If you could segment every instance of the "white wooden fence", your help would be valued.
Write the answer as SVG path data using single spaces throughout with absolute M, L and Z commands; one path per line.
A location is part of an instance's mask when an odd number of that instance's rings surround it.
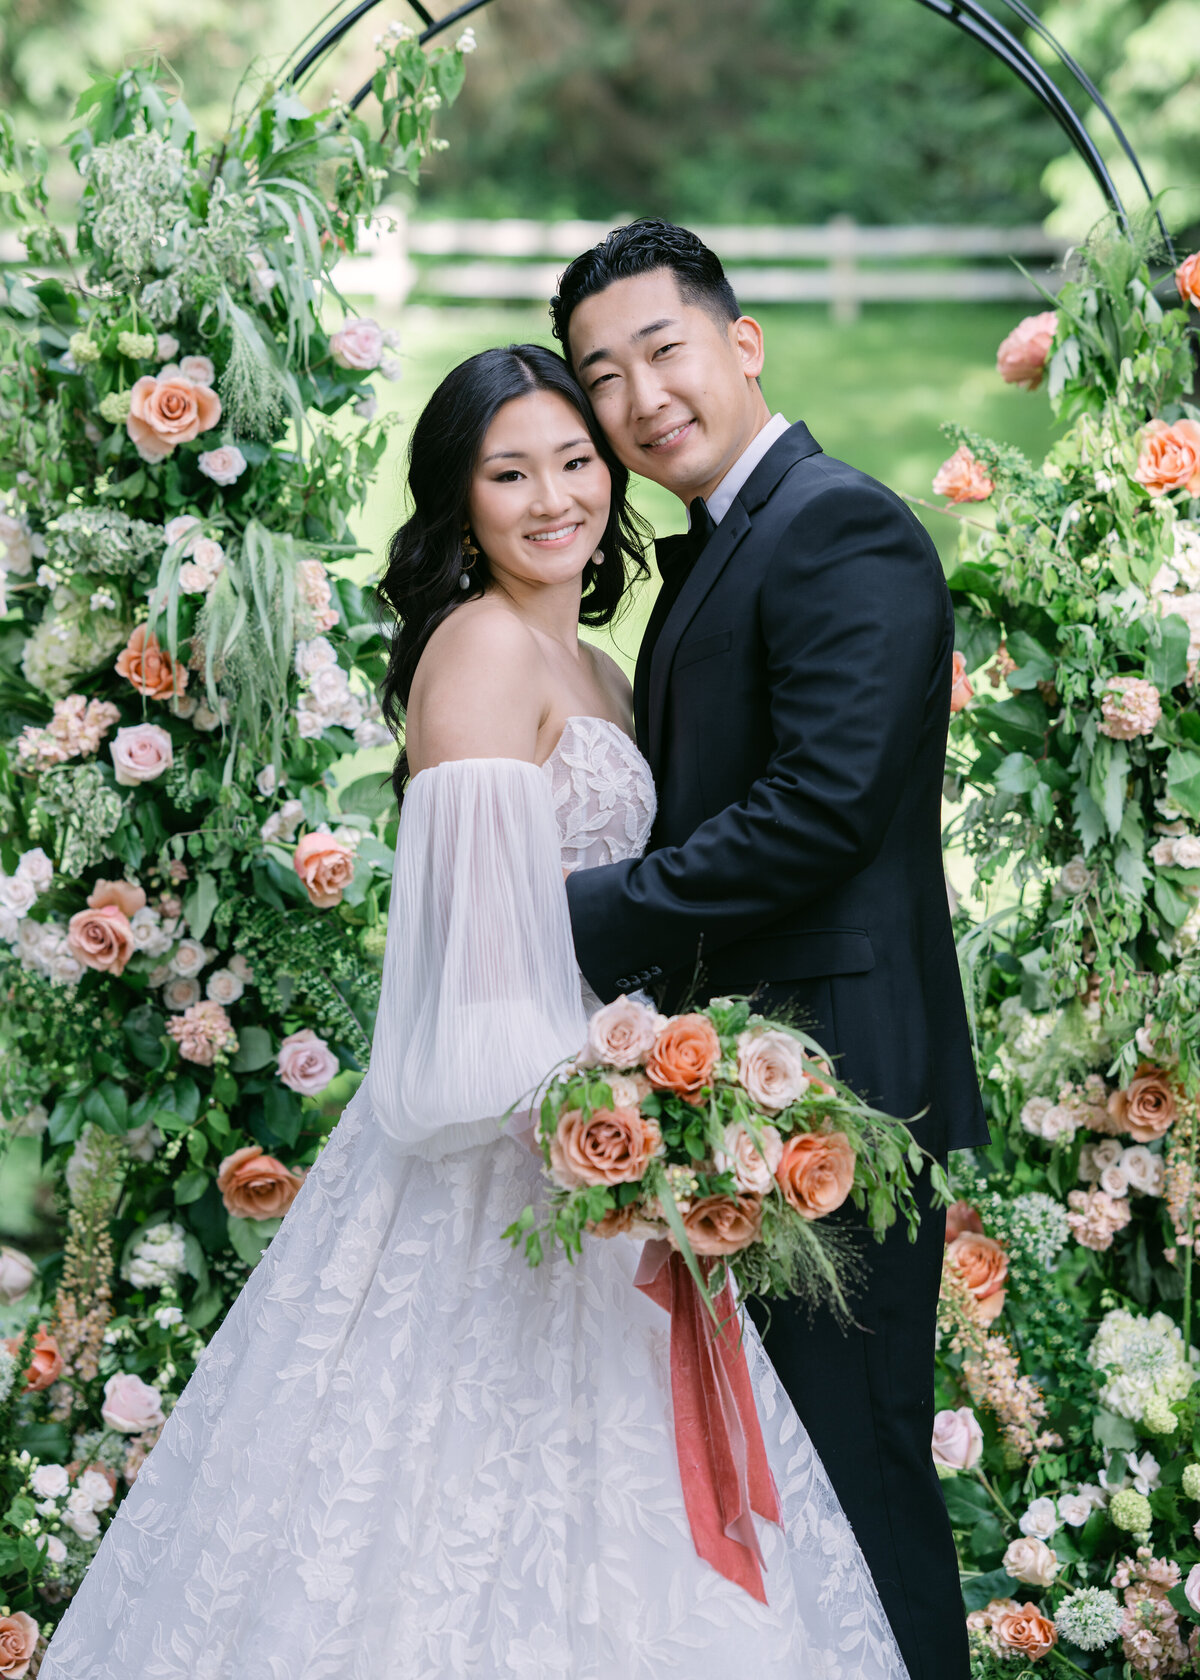
M 863 226 L 844 216 L 823 225 L 792 227 L 696 226 L 695 231 L 720 255 L 739 300 L 749 306 L 767 303 L 827 302 L 836 321 L 854 320 L 866 301 L 972 302 L 1002 299 L 1037 300 L 1037 290 L 1011 261 L 1016 257 L 1034 279 L 1052 290 L 1069 242 L 1046 235 L 1040 227 Z M 340 288 L 397 307 L 413 294 L 436 301 L 546 301 L 557 288 L 558 277 L 569 260 L 604 237 L 611 225 L 603 222 L 463 219 L 396 219 L 390 225 L 378 224 L 365 253 L 343 259 L 335 273 Z
M 827 303 L 837 321 L 854 320 L 865 302 L 972 302 L 1014 299 L 1036 304 L 1038 291 L 1010 260 L 1015 257 L 1039 283 L 1053 290 L 1069 242 L 1048 236 L 1039 227 L 862 226 L 845 216 L 819 226 L 697 226 L 695 231 L 720 255 L 739 300 L 751 307 L 768 303 Z M 398 213 L 376 222 L 359 253 L 341 260 L 334 275 L 342 291 L 395 310 L 414 294 L 435 301 L 545 302 L 556 290 L 559 276 L 569 260 L 605 236 L 610 226 L 604 222 L 462 219 L 408 219 Z M 0 263 L 18 263 L 23 255 L 14 234 L 0 233 Z

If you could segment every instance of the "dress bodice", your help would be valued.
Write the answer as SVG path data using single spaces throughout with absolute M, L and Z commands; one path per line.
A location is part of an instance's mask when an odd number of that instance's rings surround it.
M 641 855 L 648 841 L 656 811 L 656 796 L 649 766 L 627 734 L 615 723 L 600 717 L 574 716 L 566 720 L 562 735 L 541 769 L 550 784 L 564 867 L 572 869 L 610 863 Z

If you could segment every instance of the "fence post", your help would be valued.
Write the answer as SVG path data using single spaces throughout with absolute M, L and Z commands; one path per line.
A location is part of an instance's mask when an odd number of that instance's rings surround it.
M 829 268 L 831 319 L 838 324 L 852 323 L 859 318 L 860 306 L 857 284 L 856 252 L 857 248 L 856 234 L 857 230 L 854 218 L 846 214 L 837 214 L 827 223 L 831 234 L 831 250 Z

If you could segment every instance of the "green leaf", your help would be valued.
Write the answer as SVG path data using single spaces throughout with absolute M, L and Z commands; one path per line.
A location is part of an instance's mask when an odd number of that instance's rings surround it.
M 251 1072 L 263 1068 L 273 1061 L 275 1053 L 270 1033 L 264 1027 L 252 1025 L 238 1028 L 239 1049 L 231 1059 L 230 1066 L 235 1072 Z
M 56 1145 L 75 1141 L 79 1136 L 83 1123 L 83 1112 L 82 1103 L 78 1094 L 61 1097 L 51 1113 L 48 1125 L 48 1135 L 51 1143 Z
M 1163 919 L 1174 927 L 1178 927 L 1186 920 L 1194 901 L 1185 898 L 1160 872 L 1154 876 L 1153 895 L 1155 905 Z
M 209 927 L 218 902 L 218 888 L 214 876 L 206 871 L 197 876 L 195 882 L 184 903 L 184 913 L 191 936 L 197 940 L 202 941 Z
M 1093 1437 L 1100 1446 L 1111 1450 L 1134 1451 L 1137 1445 L 1137 1436 L 1133 1425 L 1130 1421 L 1111 1412 L 1105 1408 L 1098 1407 L 1093 1420 Z
M 991 1600 L 1011 1598 L 1018 1583 L 1002 1567 L 980 1575 L 969 1578 L 962 1583 L 962 1595 L 964 1606 L 968 1612 L 984 1608 Z
M 338 792 L 339 809 L 344 813 L 358 813 L 372 818 L 392 810 L 395 805 L 395 796 L 389 777 L 377 774 L 361 777 Z
M 1192 817 L 1200 818 L 1200 754 L 1185 748 L 1174 748 L 1167 758 L 1167 796 Z
M 263 1116 L 272 1133 L 282 1142 L 294 1145 L 299 1135 L 303 1121 L 303 1109 L 299 1097 L 281 1084 L 272 1084 L 263 1094 Z
M 176 1182 L 174 1188 L 174 1198 L 176 1205 L 182 1206 L 197 1201 L 204 1193 L 211 1181 L 211 1174 L 200 1170 L 188 1170 Z
M 95 1086 L 84 1096 L 83 1111 L 87 1119 L 111 1135 L 121 1135 L 128 1129 L 130 1120 L 128 1100 L 124 1089 L 107 1079 Z
M 1147 675 L 1163 695 L 1184 681 L 1187 675 L 1190 629 L 1185 619 L 1179 613 L 1172 613 L 1155 625 L 1156 635 L 1150 646 Z
M 1040 758 L 1044 748 L 1048 719 L 1046 707 L 1037 694 L 1022 694 L 998 703 L 989 703 L 973 708 L 970 715 L 974 724 L 995 738 L 1011 751 L 1024 751 Z
M 239 1257 L 252 1267 L 256 1266 L 264 1251 L 282 1223 L 281 1219 L 258 1220 L 244 1219 L 230 1216 L 228 1220 L 229 1240 Z
M 990 1497 L 980 1482 L 969 1474 L 962 1474 L 941 1483 L 947 1509 L 952 1523 L 958 1527 L 971 1527 L 984 1516 L 992 1513 L 993 1507 Z
M 1195 1623 L 1200 1623 L 1200 1612 L 1195 1611 L 1188 1600 L 1185 1585 L 1181 1583 L 1168 1591 L 1166 1596 L 1169 1603 L 1185 1620 Z
M 1018 795 L 1031 793 L 1041 782 L 1037 766 L 1027 754 L 1018 752 L 1006 756 L 993 777 L 997 791 Z
M 137 1060 L 146 1067 L 157 1067 L 162 1057 L 164 1046 L 162 1041 L 165 1028 L 164 1017 L 149 1004 L 145 1003 L 132 1011 L 122 1023 L 122 1029 Z

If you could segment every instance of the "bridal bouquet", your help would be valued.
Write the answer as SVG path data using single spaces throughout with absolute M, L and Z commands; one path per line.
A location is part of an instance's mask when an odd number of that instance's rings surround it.
M 749 999 L 717 999 L 704 1009 L 667 1018 L 647 1004 L 622 996 L 593 1015 L 586 1044 L 576 1060 L 550 1082 L 540 1104 L 537 1134 L 546 1166 L 549 1194 L 542 1209 L 527 1206 L 505 1234 L 536 1266 L 543 1256 L 543 1238 L 560 1241 L 569 1257 L 580 1253 L 584 1234 L 665 1240 L 680 1253 L 707 1301 L 731 1272 L 742 1295 L 798 1295 L 848 1317 L 846 1293 L 856 1271 L 853 1237 L 828 1216 L 849 1201 L 864 1211 L 877 1239 L 901 1216 L 914 1234 L 918 1220 L 911 1183 L 928 1159 L 903 1122 L 871 1109 L 833 1075 L 819 1044 L 789 1024 L 754 1013 Z M 935 1185 L 949 1199 L 941 1170 L 930 1157 L 927 1164 Z

